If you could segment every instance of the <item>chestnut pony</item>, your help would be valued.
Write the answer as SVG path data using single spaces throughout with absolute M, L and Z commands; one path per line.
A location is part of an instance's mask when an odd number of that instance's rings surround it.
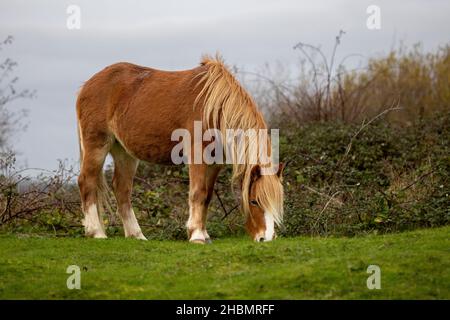
M 81 197 L 86 237 L 107 238 L 101 217 L 107 198 L 107 187 L 103 174 L 103 164 L 109 152 L 114 160 L 114 172 L 112 184 L 117 203 L 117 210 L 123 223 L 125 236 L 140 239 L 145 239 L 132 208 L 131 199 L 133 180 L 139 160 L 161 164 L 172 164 L 171 152 L 176 144 L 171 138 L 172 131 L 182 127 L 193 134 L 195 121 L 203 121 L 203 131 L 210 127 L 224 131 L 228 129 L 267 129 L 266 124 L 254 101 L 239 83 L 220 58 L 204 57 L 197 68 L 181 71 L 163 71 L 127 63 L 118 63 L 107 67 L 96 74 L 83 85 L 77 100 L 77 111 L 81 169 L 78 181 Z M 281 224 L 283 210 L 283 188 L 281 183 L 282 165 L 276 166 L 273 174 L 261 174 L 262 167 L 261 163 L 252 164 L 233 161 L 233 181 L 241 186 L 241 206 L 247 217 L 246 227 L 254 241 L 271 241 L 275 236 L 274 224 Z M 208 165 L 202 159 L 201 163 L 189 164 L 189 218 L 187 222 L 188 237 L 191 242 L 200 243 L 210 242 L 210 238 L 206 230 L 207 209 L 212 197 L 215 181 L 222 166 L 216 164 Z

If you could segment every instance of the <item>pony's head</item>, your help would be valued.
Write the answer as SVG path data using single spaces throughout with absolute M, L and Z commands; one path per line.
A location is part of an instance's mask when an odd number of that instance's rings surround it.
M 280 163 L 276 174 L 263 174 L 260 165 L 256 165 L 251 168 L 248 178 L 243 180 L 242 199 L 242 205 L 244 210 L 247 214 L 246 228 L 252 239 L 258 242 L 273 240 L 276 236 L 275 231 L 275 224 L 280 225 L 282 221 L 283 213 L 283 196 L 282 175 L 284 165 Z

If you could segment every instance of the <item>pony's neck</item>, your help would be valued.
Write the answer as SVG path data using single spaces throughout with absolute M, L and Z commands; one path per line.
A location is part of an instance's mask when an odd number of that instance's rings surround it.
M 202 60 L 201 64 L 207 68 L 199 75 L 200 77 L 198 84 L 203 86 L 195 102 L 203 101 L 203 121 L 207 126 L 220 130 L 223 142 L 227 141 L 227 130 L 239 130 L 249 134 L 249 130 L 256 130 L 257 137 L 260 129 L 267 129 L 267 126 L 261 113 L 252 98 L 232 74 L 219 55 L 214 58 L 206 56 Z M 252 144 L 255 144 L 254 138 L 249 138 L 244 140 L 244 163 L 233 157 L 233 180 L 240 178 L 255 164 L 248 161 L 249 157 L 249 153 L 252 153 Z M 270 140 L 265 142 L 270 150 Z

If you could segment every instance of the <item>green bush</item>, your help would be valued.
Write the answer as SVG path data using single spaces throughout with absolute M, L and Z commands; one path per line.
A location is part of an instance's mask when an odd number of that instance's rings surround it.
M 285 224 L 281 234 L 288 236 L 303 234 L 338 235 L 351 235 L 370 232 L 387 232 L 449 224 L 450 218 L 449 178 L 450 174 L 450 113 L 446 112 L 414 123 L 407 127 L 400 127 L 381 121 L 372 124 L 366 128 L 354 139 L 349 153 L 345 156 L 346 148 L 359 128 L 355 125 L 346 125 L 339 123 L 321 123 L 311 124 L 298 128 L 285 128 L 281 154 L 292 160 L 286 171 L 285 183 L 286 187 Z
M 342 235 L 349 236 L 367 233 L 382 233 L 445 225 L 450 222 L 450 112 L 446 112 L 402 126 L 396 125 L 379 118 L 361 131 L 358 125 L 333 122 L 312 123 L 299 127 L 283 127 L 280 133 L 280 155 L 282 160 L 290 160 L 284 174 L 285 196 L 285 220 L 278 233 L 287 237 L 301 235 Z M 150 164 L 141 164 L 136 175 L 132 202 L 139 221 L 146 236 L 151 239 L 186 239 L 185 224 L 188 218 L 188 198 L 189 184 L 187 167 L 179 166 L 168 167 Z M 22 204 L 11 206 L 11 210 L 29 210 L 27 203 L 33 204 L 34 208 L 31 213 L 11 220 L 8 224 L 0 226 L 3 230 L 24 233 L 40 233 L 61 236 L 82 236 L 82 214 L 79 210 L 79 196 L 71 178 L 61 179 L 61 175 L 57 173 L 46 183 L 51 187 L 43 194 L 42 187 L 23 193 L 18 192 L 11 203 Z M 209 209 L 208 229 L 212 238 L 244 234 L 243 217 L 238 207 L 238 195 L 232 192 L 230 186 L 231 167 L 227 167 L 219 178 L 215 188 L 223 204 L 214 196 Z M 123 235 L 120 219 L 111 214 L 103 219 L 108 225 L 108 234 L 113 235 Z M 13 190 L 18 190 L 16 182 L 4 185 L 0 201 L 3 205 Z M 43 198 L 38 203 L 34 200 L 37 194 Z M 107 177 L 111 178 L 111 169 L 107 169 Z M 72 181 L 66 186 L 64 181 Z

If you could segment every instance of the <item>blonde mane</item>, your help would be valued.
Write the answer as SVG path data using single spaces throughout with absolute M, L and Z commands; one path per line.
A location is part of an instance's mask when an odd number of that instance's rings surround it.
M 225 133 L 227 129 L 241 129 L 245 131 L 249 129 L 268 129 L 265 121 L 252 98 L 231 73 L 220 56 L 216 54 L 216 57 L 204 56 L 200 64 L 207 67 L 199 76 L 201 80 L 197 83 L 204 85 L 195 101 L 195 106 L 203 98 L 203 122 L 207 124 L 207 128 L 215 128 L 220 130 L 222 135 L 222 142 L 226 141 Z M 265 175 L 264 182 L 258 188 L 258 201 L 266 211 L 272 213 L 276 223 L 280 224 L 282 220 L 283 208 L 283 197 L 281 183 L 277 176 Z M 255 164 L 246 163 L 238 163 L 237 158 L 238 152 L 234 149 L 232 153 L 233 161 L 233 169 L 232 182 L 241 181 L 242 189 L 242 206 L 245 213 L 250 214 L 249 201 L 249 192 L 251 184 L 251 172 Z M 258 143 L 254 138 L 244 139 L 244 155 L 247 160 L 252 143 Z M 271 153 L 269 137 L 267 143 L 268 152 Z

